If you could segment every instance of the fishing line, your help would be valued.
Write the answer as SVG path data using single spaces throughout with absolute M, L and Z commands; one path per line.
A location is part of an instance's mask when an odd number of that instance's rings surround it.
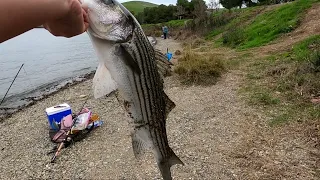
M 30 78 L 28 73 L 26 71 L 24 67 L 23 68 L 23 69 L 26 75 L 26 79 L 27 79 L 32 89 L 32 90 L 36 90 L 36 87 L 34 83 L 30 83 L 32 82 L 31 78 Z
M 1 102 L 0 101 L 0 106 L 4 101 L 4 100 L 8 93 L 13 84 L 17 77 L 20 71 L 24 65 L 24 62 L 19 69 L 19 70 L 15 76 L 12 82 L 4 96 Z

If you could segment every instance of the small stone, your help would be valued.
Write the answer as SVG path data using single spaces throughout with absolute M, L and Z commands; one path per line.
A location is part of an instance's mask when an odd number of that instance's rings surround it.
M 175 55 L 181 55 L 181 51 L 180 50 L 176 50 L 175 53 Z
M 81 95 L 78 97 L 83 98 L 87 97 L 87 95 Z

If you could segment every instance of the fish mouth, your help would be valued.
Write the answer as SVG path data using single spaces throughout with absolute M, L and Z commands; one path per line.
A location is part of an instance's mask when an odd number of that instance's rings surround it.
M 97 38 L 117 43 L 121 43 L 129 41 L 132 37 L 135 26 L 134 20 L 132 16 L 127 14 L 127 12 L 120 6 L 115 2 L 111 0 L 96 0 L 101 2 L 96 6 L 92 5 L 92 10 L 89 6 L 88 16 L 89 14 L 89 25 L 88 32 Z

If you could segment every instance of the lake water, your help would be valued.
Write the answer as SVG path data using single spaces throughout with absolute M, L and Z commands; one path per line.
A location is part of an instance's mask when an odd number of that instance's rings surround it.
M 12 39 L 0 44 L 0 101 L 1 101 L 19 69 L 24 62 L 24 65 L 12 87 L 9 92 L 8 97 L 34 90 L 41 86 L 62 80 L 68 78 L 76 76 L 90 72 L 96 69 L 98 63 L 97 58 L 87 33 L 71 38 L 55 37 L 45 30 L 40 28 L 34 29 Z

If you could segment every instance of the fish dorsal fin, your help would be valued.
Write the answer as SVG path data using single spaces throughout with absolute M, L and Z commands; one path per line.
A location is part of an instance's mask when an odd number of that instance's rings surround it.
M 144 126 L 142 127 L 138 127 L 140 128 L 135 129 L 131 136 L 132 138 L 132 145 L 134 154 L 137 159 L 138 159 L 148 150 L 152 149 L 152 142 L 150 141 L 149 132 L 148 127 Z
M 109 71 L 104 64 L 105 63 L 100 62 L 94 77 L 93 80 L 94 97 L 97 98 L 99 98 L 105 95 L 109 95 L 112 92 L 117 89 L 117 85 L 116 83 L 111 76 L 111 75 Z
M 123 57 L 122 60 L 124 60 L 124 63 L 132 69 L 134 69 L 132 70 L 140 75 L 141 73 L 141 71 L 137 61 L 133 58 L 132 54 L 132 50 L 129 44 L 125 43 L 114 46 L 116 47 L 115 48 L 115 52 L 114 50 L 115 55 Z
M 163 96 L 165 103 L 165 116 L 166 114 L 165 118 L 167 118 L 168 114 L 170 113 L 173 108 L 175 108 L 176 105 L 175 104 L 166 94 L 163 90 Z

